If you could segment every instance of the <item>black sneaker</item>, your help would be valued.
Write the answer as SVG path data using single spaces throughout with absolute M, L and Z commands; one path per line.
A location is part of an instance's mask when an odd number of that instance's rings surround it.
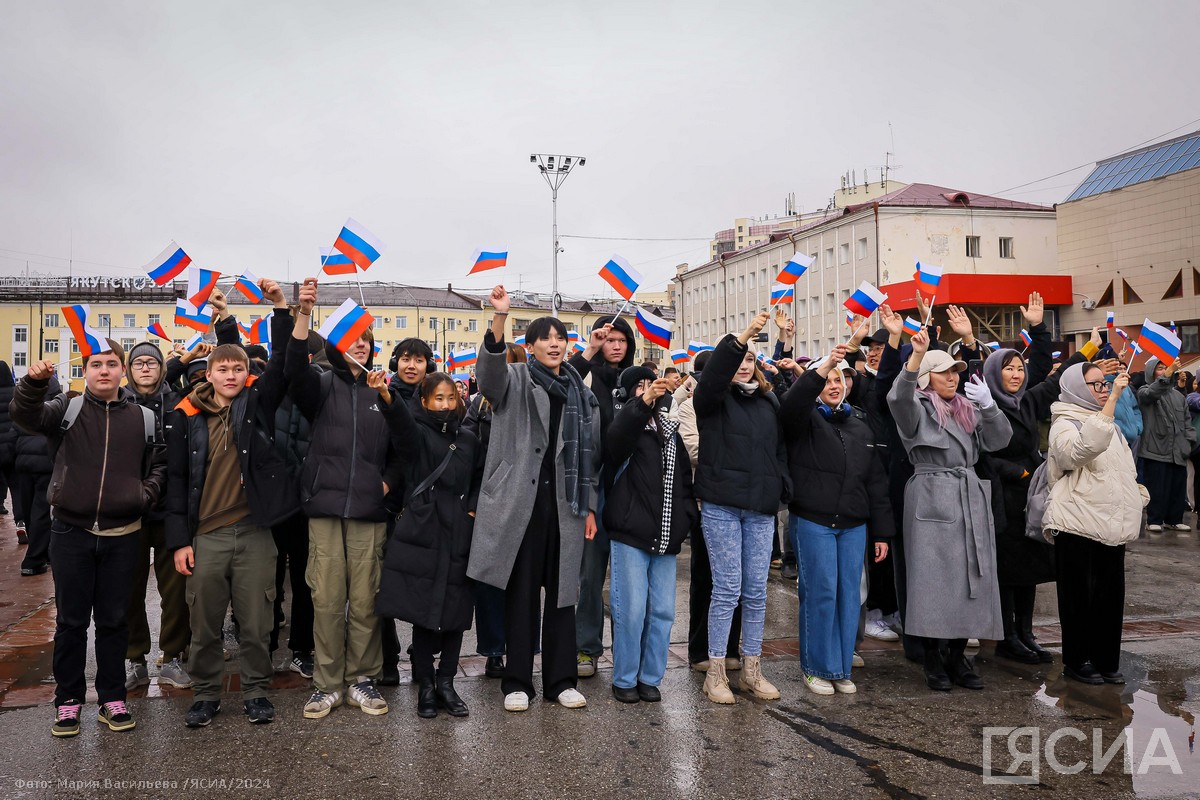
M 189 709 L 185 715 L 185 726 L 191 728 L 207 727 L 211 722 L 213 718 L 220 710 L 220 701 L 196 701 Z
M 267 724 L 273 721 L 275 714 L 275 709 L 269 700 L 264 697 L 260 697 L 244 701 L 244 710 L 251 724 Z
M 133 729 L 136 725 L 124 701 L 111 701 L 101 705 L 99 710 L 98 723 L 107 725 L 113 732 L 125 732 Z
M 313 657 L 311 653 L 294 653 L 293 657 L 289 663 L 288 669 L 299 674 L 306 679 L 311 679 L 313 676 Z
M 80 730 L 80 716 L 83 704 L 79 701 L 72 699 L 65 702 L 56 709 L 56 720 L 52 727 L 52 736 L 60 738 L 65 738 L 77 736 Z
M 486 658 L 485 669 L 485 677 L 494 679 L 503 678 L 505 671 L 505 662 L 503 656 L 490 656 Z
M 29 567 L 23 566 L 21 567 L 20 572 L 21 576 L 26 577 L 34 576 L 43 574 L 47 572 L 49 567 L 48 563 L 43 562 L 43 563 Z

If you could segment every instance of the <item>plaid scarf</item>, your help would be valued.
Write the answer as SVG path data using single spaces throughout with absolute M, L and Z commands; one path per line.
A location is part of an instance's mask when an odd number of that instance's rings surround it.
M 663 511 L 658 542 L 655 547 L 655 552 L 660 555 L 665 554 L 670 542 L 673 504 L 673 490 L 675 478 L 678 439 L 675 435 L 680 421 L 669 419 L 667 411 L 663 410 L 658 413 L 657 421 L 658 431 L 663 438 Z
M 566 498 L 571 504 L 572 512 L 579 517 L 586 517 L 589 512 L 589 489 L 592 476 L 594 444 L 592 440 L 592 408 L 587 399 L 589 393 L 577 371 L 564 361 L 560 367 L 560 372 L 556 374 L 535 359 L 531 359 L 529 365 L 532 379 L 550 395 L 564 401 L 560 434 L 564 444 L 563 454 L 564 468 L 563 480 Z M 557 444 L 551 441 L 548 446 L 554 448 Z

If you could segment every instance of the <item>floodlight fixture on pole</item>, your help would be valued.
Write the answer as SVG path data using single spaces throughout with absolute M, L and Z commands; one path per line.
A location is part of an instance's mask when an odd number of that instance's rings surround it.
M 539 171 L 551 189 L 552 195 L 552 237 L 553 241 L 552 260 L 552 287 L 551 316 L 558 317 L 563 303 L 558 290 L 558 255 L 561 251 L 557 228 L 557 197 L 559 188 L 573 169 L 586 163 L 585 157 L 577 156 L 542 154 L 530 154 L 530 162 L 537 165 Z

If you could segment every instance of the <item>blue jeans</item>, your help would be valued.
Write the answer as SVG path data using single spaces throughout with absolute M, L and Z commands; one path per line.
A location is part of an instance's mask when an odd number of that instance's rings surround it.
M 658 687 L 665 673 L 675 608 L 676 580 L 676 555 L 656 555 L 616 541 L 611 541 L 610 599 L 613 633 L 613 686 L 620 688 L 634 688 L 638 683 Z
M 806 674 L 831 680 L 847 679 L 851 676 L 852 660 L 860 614 L 860 585 L 863 568 L 863 555 L 866 545 L 866 525 L 843 529 L 829 528 L 793 515 L 789 525 L 789 533 L 798 556 L 799 638 L 801 666 Z
M 757 658 L 761 653 L 766 601 L 766 590 L 774 533 L 774 515 L 703 502 L 701 510 L 702 531 L 709 554 L 713 581 L 713 589 L 708 619 L 710 659 L 727 657 L 726 647 L 732 616 L 740 595 L 742 606 L 742 654 Z

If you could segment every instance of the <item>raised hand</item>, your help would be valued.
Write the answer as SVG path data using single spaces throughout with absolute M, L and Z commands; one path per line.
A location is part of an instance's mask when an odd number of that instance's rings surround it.
M 1093 327 L 1090 338 L 1091 343 L 1099 349 L 1103 344 L 1103 340 L 1100 335 L 1099 331 L 1097 327 Z
M 922 356 L 928 351 L 930 343 L 927 329 L 923 328 L 911 336 L 910 343 L 912 347 L 913 356 Z
M 852 335 L 848 343 L 854 346 L 858 346 L 867 333 L 866 326 L 863 324 L 865 319 L 863 316 L 854 314 L 850 322 L 852 326 Z
M 786 312 L 783 308 L 776 306 L 773 319 L 776 326 L 781 332 L 786 329 L 789 318 Z
M 391 393 L 388 387 L 387 375 L 381 370 L 375 370 L 367 372 L 366 379 L 368 387 L 377 391 L 386 404 L 390 405 L 392 401 Z
M 505 314 L 509 312 L 511 303 L 509 295 L 502 285 L 498 285 L 492 289 L 489 299 L 491 304 L 495 312 L 499 314 Z
M 220 289 L 214 289 L 210 295 L 208 301 L 218 313 L 222 318 L 227 311 L 228 303 L 226 296 Z
M 769 321 L 769 316 L 768 312 L 764 310 L 755 315 L 745 330 L 738 338 L 742 344 L 747 344 L 751 339 L 755 338 L 758 334 Z
M 279 308 L 286 307 L 286 299 L 282 290 L 277 282 L 271 279 L 260 279 L 258 283 L 259 287 L 263 292 L 265 298 L 271 301 L 274 307 Z
M 669 378 L 658 378 L 644 391 L 641 399 L 645 402 L 647 406 L 653 406 L 658 399 L 667 393 L 673 390 L 673 381 Z
M 963 309 L 957 306 L 949 305 L 947 308 L 947 314 L 952 331 L 962 339 L 964 344 L 970 345 L 974 341 L 973 328 L 969 317 Z
M 929 307 L 918 290 L 915 294 L 915 299 L 920 321 L 925 325 L 929 315 Z
M 607 339 L 609 333 L 614 328 L 610 322 L 600 327 L 593 329 L 590 334 L 588 345 L 584 353 L 585 357 L 589 359 L 600 351 Z
M 47 360 L 43 360 L 32 363 L 27 371 L 27 376 L 32 379 L 37 380 L 48 380 L 54 372 L 55 368 L 54 362 Z
M 1129 386 L 1130 380 L 1130 375 L 1126 372 L 1119 372 L 1113 382 L 1112 389 L 1112 395 L 1117 396 Z
M 306 314 L 310 314 L 318 299 L 318 282 L 316 278 L 312 277 L 307 277 L 303 282 L 299 290 L 299 304 L 301 313 Z
M 900 336 L 903 331 L 903 320 L 901 316 L 897 314 L 886 304 L 882 304 L 878 309 L 880 317 L 881 323 L 888 332 L 890 336 Z
M 1028 302 L 1028 306 L 1021 306 L 1020 310 L 1023 316 L 1031 327 L 1042 323 L 1044 316 L 1044 302 L 1042 296 L 1037 292 L 1033 292 L 1029 295 Z

